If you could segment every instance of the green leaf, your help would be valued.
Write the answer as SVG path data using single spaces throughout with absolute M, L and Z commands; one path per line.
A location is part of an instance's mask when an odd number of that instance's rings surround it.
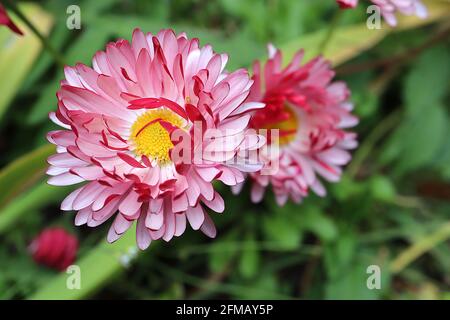
M 53 145 L 46 145 L 35 150 L 17 159 L 4 168 L 0 172 L 0 208 L 15 196 L 32 185 L 43 177 L 46 166 L 47 168 L 46 158 L 56 151 Z
M 402 174 L 435 162 L 439 152 L 443 147 L 449 121 L 448 116 L 443 105 L 448 89 L 448 85 L 450 78 L 450 54 L 445 46 L 439 46 L 425 51 L 414 65 L 406 78 L 403 94 L 406 113 L 405 119 L 389 139 L 381 154 L 379 161 L 384 166 L 396 160 L 396 173 Z M 439 20 L 450 6 L 450 2 L 446 1 L 430 0 L 427 4 L 429 15 L 429 20 Z
M 432 165 L 440 171 L 442 175 L 446 180 L 450 181 L 450 140 L 447 139 L 444 144 L 440 149 L 439 153 L 436 158 L 435 161 Z M 450 136 L 450 129 L 448 125 L 447 126 L 445 136 Z
M 450 238 L 450 221 L 448 221 L 432 232 L 421 238 L 409 247 L 400 253 L 391 263 L 390 268 L 393 273 L 397 273 L 401 271 L 405 268 L 411 263 L 419 257 L 427 252 L 439 244 L 446 241 Z
M 274 274 L 268 273 L 265 274 L 260 274 L 257 279 L 252 279 L 250 283 L 248 283 L 246 287 L 250 289 L 249 290 L 237 292 L 238 299 L 287 299 L 291 297 L 284 295 L 279 292 L 278 282 Z
M 325 299 L 356 299 L 361 300 L 376 299 L 380 298 L 383 293 L 389 287 L 390 275 L 388 268 L 376 261 L 375 262 L 372 256 L 366 257 L 359 255 L 345 271 L 337 277 L 328 281 L 325 288 Z M 378 266 L 380 269 L 380 289 L 370 289 L 367 284 L 369 277 L 373 276 L 373 273 L 369 272 L 367 268 L 372 265 Z
M 28 28 L 19 21 L 17 21 L 19 28 L 23 31 L 25 35 L 21 37 L 13 33 L 7 28 L 0 28 L 0 73 L 2 76 L 0 79 L 0 118 L 6 110 L 18 91 L 20 90 L 21 84 L 24 81 L 30 70 L 41 49 L 41 43 Z M 33 4 L 28 4 L 20 6 L 24 13 L 43 34 L 48 34 L 52 24 L 52 20 L 50 16 L 39 7 Z
M 266 23 L 269 12 L 267 7 L 269 7 L 265 3 L 257 0 L 237 1 L 232 1 L 222 0 L 221 2 L 223 9 L 228 12 L 235 16 L 241 17 L 245 22 L 249 29 L 260 41 L 264 41 L 267 37 L 268 33 L 267 23 Z
M 347 175 L 343 175 L 341 180 L 338 184 L 334 184 L 329 187 L 334 197 L 343 202 L 353 197 L 358 197 L 363 193 L 367 192 L 366 184 L 360 181 L 356 181 L 352 179 Z
M 387 146 L 383 151 L 381 158 L 382 163 L 386 163 L 398 158 L 395 168 L 397 173 L 402 174 L 407 172 L 424 166 L 433 161 L 446 140 L 445 134 L 448 123 L 448 116 L 442 105 L 431 105 L 419 115 L 406 118 L 390 139 Z
M 376 252 L 361 247 L 357 248 L 354 241 L 351 250 L 351 255 L 345 256 L 345 264 L 342 259 L 342 252 L 339 254 L 339 246 L 334 248 L 337 250 L 335 255 L 330 258 L 335 259 L 329 262 L 329 267 L 333 272 L 328 274 L 328 279 L 325 286 L 325 299 L 377 299 L 382 298 L 385 293 L 390 289 L 391 273 L 387 264 L 383 256 Z M 380 288 L 370 288 L 367 284 L 373 284 L 373 280 L 376 275 L 380 276 Z M 379 267 L 379 273 L 374 273 L 373 268 Z
M 382 29 L 375 32 L 370 32 L 367 28 L 366 24 L 355 25 L 338 27 L 333 36 L 330 40 L 323 55 L 335 65 L 341 64 L 347 61 L 380 42 L 389 32 L 387 29 Z M 281 47 L 286 57 L 284 61 L 286 64 L 294 54 L 301 48 L 305 48 L 305 61 L 306 61 L 318 55 L 318 50 L 321 43 L 326 34 L 326 30 L 321 30 L 314 33 L 303 36 Z
M 425 112 L 428 108 L 433 108 L 435 104 L 439 104 L 445 97 L 447 93 L 450 81 L 450 53 L 446 46 L 438 46 L 427 51 L 413 64 L 413 68 L 409 73 L 405 81 L 404 96 L 404 100 L 406 108 L 408 114 L 415 114 Z
M 370 183 L 371 193 L 377 201 L 378 200 L 388 202 L 392 201 L 395 198 L 396 194 L 395 186 L 394 185 L 390 179 L 384 176 L 379 175 L 375 175 L 370 179 Z

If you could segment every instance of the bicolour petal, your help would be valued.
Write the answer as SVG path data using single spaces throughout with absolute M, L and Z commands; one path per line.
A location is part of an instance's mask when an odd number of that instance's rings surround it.
M 258 88 L 253 87 L 249 99 L 266 104 L 264 108 L 255 110 L 250 124 L 252 128 L 270 132 L 267 138 L 269 145 L 279 152 L 272 153 L 270 148 L 263 149 L 264 169 L 253 173 L 251 168 L 255 163 L 250 166 L 245 165 L 235 168 L 249 172 L 249 179 L 252 183 L 251 198 L 253 202 L 261 201 L 267 186 L 271 185 L 278 204 L 283 205 L 289 198 L 298 203 L 304 197 L 308 195 L 310 189 L 321 196 L 325 196 L 325 189 L 319 179 L 321 178 L 331 182 L 339 182 L 342 172 L 342 166 L 348 164 L 352 157 L 348 150 L 357 146 L 356 135 L 345 130 L 354 126 L 358 123 L 357 117 L 351 114 L 353 106 L 349 101 L 350 92 L 344 82 L 332 82 L 334 72 L 327 61 L 318 57 L 303 65 L 299 64 L 303 54 L 302 49 L 284 69 L 281 63 L 281 52 L 271 47 L 267 63 L 262 68 L 259 62 L 255 64 L 256 68 L 253 80 L 259 84 Z M 340 1 L 340 5 L 355 6 L 356 1 Z M 247 99 L 246 103 L 255 101 Z
M 249 95 L 253 82 L 245 69 L 225 73 L 228 55 L 215 53 L 210 45 L 200 47 L 198 39 L 189 39 L 184 33 L 176 35 L 172 30 L 162 30 L 155 35 L 137 29 L 132 33 L 131 42 L 123 39 L 107 44 L 105 50 L 97 52 L 92 60 L 92 68 L 82 64 L 64 67 L 64 78 L 57 93 L 58 109 L 49 115 L 50 119 L 64 129 L 50 132 L 47 137 L 49 142 L 57 146 L 57 154 L 48 157 L 49 166 L 47 173 L 51 176 L 48 183 L 56 185 L 84 184 L 65 198 L 61 205 L 61 210 L 77 210 L 75 224 L 96 227 L 109 220 L 113 220 L 106 239 L 113 243 L 136 222 L 136 241 L 140 249 L 148 248 L 152 240 L 161 239 L 169 241 L 175 236 L 182 236 L 188 223 L 195 230 L 200 229 L 210 237 L 215 237 L 216 231 L 208 209 L 223 213 L 226 204 L 215 188 L 214 182 L 218 180 L 231 186 L 241 183 L 244 179 L 243 171 L 254 171 L 261 163 L 252 163 L 248 155 L 264 145 L 265 140 L 248 129 L 252 113 L 264 107 L 262 102 L 244 102 Z M 175 138 L 179 132 L 184 140 Z M 177 147 L 183 147 L 182 152 L 177 153 Z M 212 131 L 215 135 L 207 139 Z

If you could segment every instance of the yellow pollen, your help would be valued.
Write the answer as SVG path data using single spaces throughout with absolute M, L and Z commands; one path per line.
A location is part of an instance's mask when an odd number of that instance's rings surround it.
M 169 151 L 173 146 L 173 144 L 167 131 L 157 120 L 159 119 L 168 122 L 177 127 L 181 127 L 183 123 L 182 119 L 172 111 L 163 108 L 148 111 L 145 113 L 139 116 L 132 126 L 130 139 L 134 145 L 135 149 L 134 152 L 138 155 L 144 155 L 155 160 L 160 164 L 162 164 L 170 162 Z M 154 124 L 150 122 L 155 121 Z
M 299 120 L 296 114 L 292 109 L 292 107 L 285 104 L 283 110 L 289 114 L 289 119 L 276 123 L 267 125 L 263 128 L 268 129 L 279 129 L 279 145 L 285 145 L 289 143 L 294 140 L 296 135 L 299 128 Z

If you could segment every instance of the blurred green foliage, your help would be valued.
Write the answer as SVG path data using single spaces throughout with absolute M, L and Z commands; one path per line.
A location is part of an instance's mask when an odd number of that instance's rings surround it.
M 134 240 L 131 229 L 123 242 L 111 245 L 105 243 L 106 227 L 95 229 L 73 227 L 73 214 L 61 215 L 57 205 L 69 190 L 45 186 L 43 173 L 48 148 L 34 149 L 45 144 L 44 134 L 55 127 L 47 121 L 47 113 L 56 108 L 55 93 L 64 74 L 45 51 L 33 64 L 29 63 L 23 77 L 12 90 L 7 82 L 0 82 L 0 90 L 12 98 L 1 105 L 0 132 L 0 246 L 0 298 L 121 298 L 132 299 L 165 298 L 213 298 L 402 299 L 450 299 L 450 230 L 450 166 L 449 113 L 450 53 L 448 11 L 435 10 L 441 18 L 416 28 L 410 23 L 393 34 L 392 29 L 366 30 L 364 7 L 358 9 L 345 12 L 325 55 L 337 65 L 337 78 L 348 82 L 361 124 L 356 129 L 361 144 L 341 181 L 333 185 L 327 184 L 328 194 L 324 199 L 311 195 L 300 206 L 289 203 L 280 209 L 270 193 L 261 205 L 249 205 L 248 189 L 237 198 L 223 187 L 226 204 L 226 213 L 212 216 L 219 230 L 217 239 L 208 240 L 199 233 L 191 231 L 169 243 L 155 243 L 135 258 L 128 251 Z M 134 27 L 155 32 L 162 28 L 172 28 L 213 45 L 216 51 L 230 53 L 229 68 L 248 67 L 256 57 L 264 58 L 266 42 L 271 42 L 286 49 L 287 56 L 304 46 L 309 57 L 315 55 L 331 18 L 337 10 L 336 1 L 261 0 L 157 0 L 105 0 L 101 1 L 45 0 L 38 3 L 54 19 L 50 41 L 64 56 L 68 64 L 80 62 L 89 64 L 93 54 L 118 37 L 129 38 Z M 52 225 L 62 225 L 80 238 L 79 263 L 88 276 L 86 289 L 75 293 L 58 291 L 65 282 L 65 276 L 34 264 L 26 251 L 30 240 L 44 228 Z M 81 8 L 82 30 L 66 29 L 66 7 L 76 2 Z M 366 285 L 368 265 L 379 265 L 382 271 L 381 290 L 369 290 Z M 446 0 L 428 0 L 427 6 L 443 5 Z M 0 32 L 0 44 L 7 38 Z M 1 59 L 0 70 L 6 67 Z

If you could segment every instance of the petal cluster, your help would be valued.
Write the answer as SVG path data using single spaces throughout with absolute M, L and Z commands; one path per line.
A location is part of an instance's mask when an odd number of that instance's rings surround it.
M 84 184 L 73 192 L 62 202 L 61 209 L 78 211 L 75 220 L 76 225 L 98 226 L 109 219 L 113 220 L 106 239 L 111 242 L 116 240 L 136 222 L 137 243 L 141 249 L 148 247 L 152 240 L 160 239 L 169 240 L 185 231 L 187 223 L 195 230 L 199 229 L 208 236 L 215 237 L 216 230 L 206 208 L 219 212 L 224 211 L 224 201 L 212 184 L 216 179 L 231 187 L 244 181 L 244 172 L 259 170 L 262 166 L 244 161 L 248 150 L 260 148 L 265 139 L 246 133 L 252 111 L 265 106 L 261 103 L 244 103 L 253 82 L 244 69 L 229 73 L 224 71 L 228 59 L 226 54 L 216 54 L 210 45 L 200 47 L 198 39 L 188 39 L 185 34 L 176 35 L 172 30 L 162 30 L 156 35 L 135 30 L 131 41 L 121 40 L 108 44 L 105 51 L 96 52 L 92 62 L 92 68 L 82 64 L 65 68 L 65 77 L 57 94 L 59 109 L 49 117 L 64 129 L 48 133 L 48 140 L 57 146 L 57 153 L 49 158 L 49 183 L 55 185 Z M 192 154 L 183 153 L 188 158 L 199 150 L 213 151 L 196 162 L 184 162 L 174 155 L 177 144 L 174 132 L 183 132 L 183 139 L 189 141 Z M 217 130 L 223 134 L 216 140 L 194 139 L 196 133 L 203 137 L 210 130 Z
M 298 52 L 288 66 L 282 69 L 282 53 L 269 45 L 269 59 L 262 68 L 259 61 L 255 62 L 253 79 L 255 82 L 248 100 L 263 102 L 267 105 L 262 109 L 256 111 L 251 124 L 253 128 L 279 129 L 279 152 L 274 156 L 269 154 L 265 159 L 266 165 L 273 166 L 273 172 L 265 173 L 261 171 L 249 174 L 252 185 L 251 197 L 255 203 L 261 200 L 267 187 L 271 184 L 278 203 L 282 206 L 289 198 L 299 203 L 311 189 L 320 196 L 325 196 L 325 190 L 320 178 L 333 182 L 339 181 L 342 171 L 342 166 L 348 163 L 351 158 L 349 151 L 357 146 L 356 134 L 345 130 L 356 125 L 359 120 L 350 113 L 353 106 L 348 100 L 350 93 L 344 82 L 332 82 L 334 75 L 329 63 L 320 56 L 301 66 L 303 51 Z M 238 192 L 239 187 L 233 189 Z
M 396 13 L 399 12 L 404 15 L 415 15 L 420 18 L 424 18 L 427 16 L 427 12 L 426 8 L 420 0 L 370 0 L 373 4 L 378 6 L 383 17 L 390 26 L 396 26 L 397 24 Z M 350 8 L 354 8 L 358 4 L 358 0 L 336 0 L 339 6 L 344 9 Z

